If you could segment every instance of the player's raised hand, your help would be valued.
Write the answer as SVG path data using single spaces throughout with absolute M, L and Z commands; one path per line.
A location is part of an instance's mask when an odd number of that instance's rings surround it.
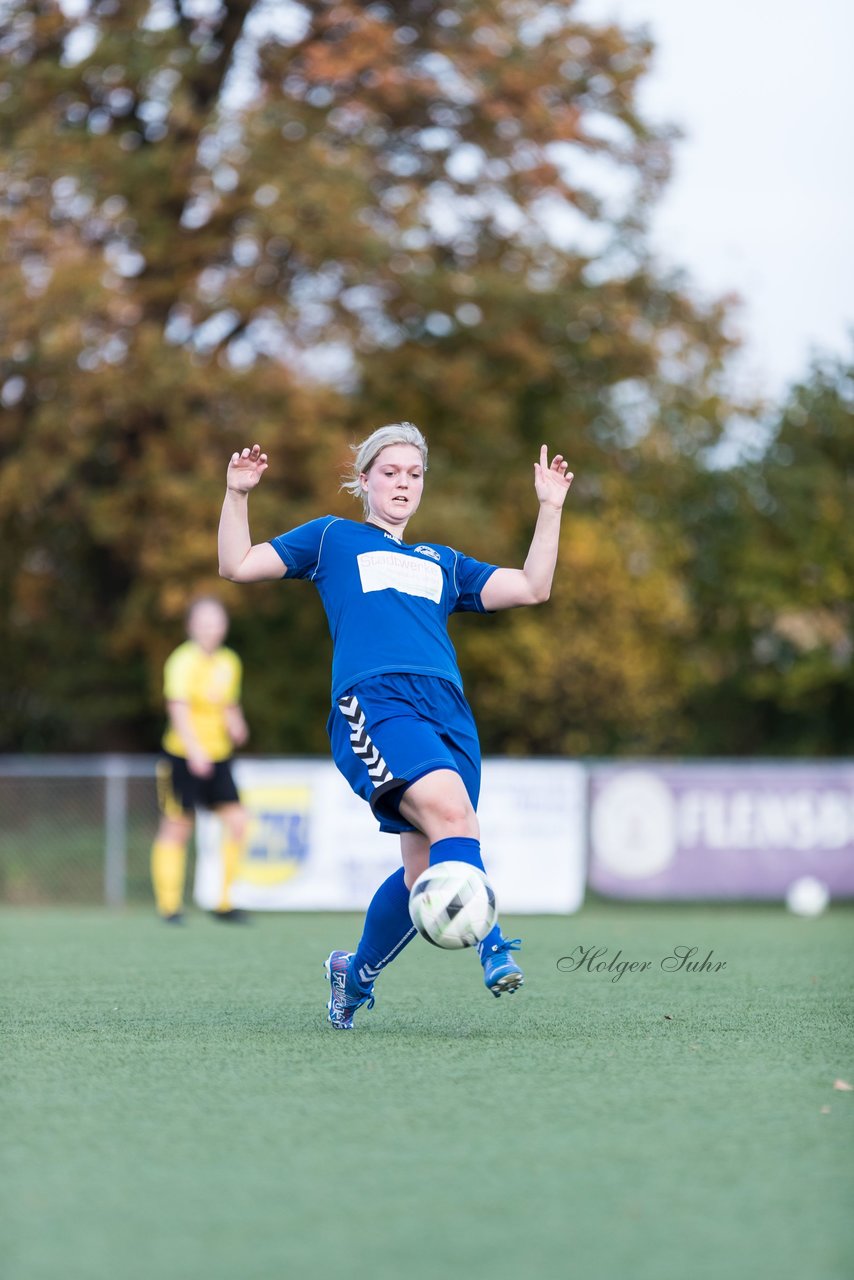
M 238 492 L 248 492 L 257 485 L 268 465 L 267 455 L 262 453 L 259 445 L 255 444 L 250 448 L 244 448 L 241 453 L 235 452 L 230 460 L 227 472 L 227 489 Z
M 541 449 L 539 462 L 534 464 L 535 480 L 535 489 L 540 503 L 558 508 L 562 507 L 574 477 L 572 472 L 568 471 L 568 464 L 562 455 L 556 455 L 549 466 L 547 448 L 544 443 Z

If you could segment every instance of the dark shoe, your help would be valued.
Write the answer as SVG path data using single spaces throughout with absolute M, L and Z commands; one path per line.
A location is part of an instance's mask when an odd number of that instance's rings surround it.
M 235 924 L 248 924 L 250 920 L 250 916 L 245 910 L 237 908 L 223 910 L 215 910 L 210 913 L 213 919 L 224 922 Z

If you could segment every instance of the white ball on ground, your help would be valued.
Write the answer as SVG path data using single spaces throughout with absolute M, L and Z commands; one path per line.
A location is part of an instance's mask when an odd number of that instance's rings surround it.
M 415 881 L 410 892 L 409 907 L 411 917 L 420 934 L 429 942 L 444 949 L 458 949 L 474 946 L 490 932 L 497 918 L 497 909 L 494 892 L 485 874 L 477 868 L 460 861 L 444 861 L 429 867 Z
M 816 917 L 823 913 L 830 901 L 830 894 L 828 888 L 823 882 L 812 876 L 804 876 L 794 881 L 790 886 L 786 895 L 786 905 L 791 913 L 804 917 Z

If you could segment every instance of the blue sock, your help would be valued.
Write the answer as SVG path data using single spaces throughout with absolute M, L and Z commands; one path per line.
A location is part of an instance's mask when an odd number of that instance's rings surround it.
M 444 861 L 458 861 L 467 863 L 485 871 L 481 855 L 479 840 L 465 837 L 449 837 L 436 842 L 430 846 L 430 865 Z M 503 943 L 504 939 L 500 926 L 497 922 L 493 928 L 477 946 L 477 951 L 482 963 L 488 956 Z
M 481 856 L 479 839 L 465 837 L 450 837 L 435 842 L 430 846 L 429 859 L 430 866 L 445 861 L 455 861 L 464 862 L 484 871 L 484 867 Z
M 417 933 L 409 913 L 409 892 L 404 881 L 404 871 L 401 867 L 383 882 L 376 891 L 367 910 L 362 936 L 348 969 L 346 988 L 348 995 L 358 998 L 370 990 L 376 977 L 403 949 Z

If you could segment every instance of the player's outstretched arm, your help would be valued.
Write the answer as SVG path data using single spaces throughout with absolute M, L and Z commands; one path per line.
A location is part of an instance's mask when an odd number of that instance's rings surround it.
M 526 605 L 541 603 L 549 599 L 557 558 L 561 519 L 564 502 L 573 479 L 566 460 L 557 454 L 549 466 L 547 446 L 542 445 L 539 462 L 534 464 L 535 488 L 540 505 L 538 518 L 530 548 L 523 569 L 499 568 L 490 576 L 481 593 L 482 605 L 490 612 Z
M 227 486 L 218 530 L 219 574 L 235 582 L 248 582 L 280 579 L 284 574 L 284 566 L 279 556 L 269 543 L 252 545 L 248 517 L 248 495 L 257 485 L 268 465 L 267 457 L 257 444 L 232 455 L 227 472 Z

